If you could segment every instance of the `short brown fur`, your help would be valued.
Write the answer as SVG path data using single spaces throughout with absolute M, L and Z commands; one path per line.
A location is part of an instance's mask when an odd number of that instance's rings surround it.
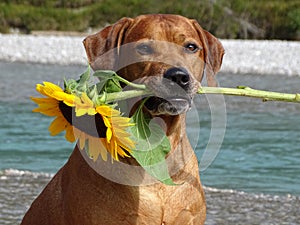
M 174 182 L 181 185 L 169 186 L 158 182 L 150 185 L 133 186 L 120 184 L 109 180 L 95 172 L 87 163 L 76 146 L 67 163 L 59 171 L 33 203 L 22 221 L 22 225 L 94 225 L 131 225 L 136 224 L 143 225 L 200 225 L 205 223 L 206 209 L 204 193 L 201 185 L 198 168 L 198 162 L 186 135 L 185 114 L 167 115 L 156 116 L 164 121 L 164 127 L 170 141 L 172 149 L 167 161 Z M 118 70 L 123 77 L 130 80 L 143 79 L 144 83 L 151 82 L 144 77 L 156 76 L 160 77 L 172 65 L 184 67 L 193 75 L 190 94 L 194 95 L 202 79 L 204 71 L 209 85 L 217 85 L 214 76 L 220 68 L 224 51 L 220 42 L 213 36 L 201 28 L 197 22 L 180 16 L 170 15 L 144 15 L 134 19 L 128 18 L 123 18 L 115 24 L 107 27 L 98 33 L 87 37 L 84 42 L 89 61 L 93 69 L 111 69 Z M 171 64 L 146 61 L 127 65 L 128 58 L 120 47 L 127 43 L 135 43 L 146 38 L 154 40 L 169 42 L 181 46 L 189 39 L 194 41 L 203 49 L 195 55 L 185 55 L 177 49 L 158 54 L 154 57 L 161 58 Z M 131 159 L 123 159 L 123 162 L 137 164 Z M 132 54 L 133 60 L 140 60 L 140 56 Z M 103 56 L 112 49 L 116 49 L 104 57 Z

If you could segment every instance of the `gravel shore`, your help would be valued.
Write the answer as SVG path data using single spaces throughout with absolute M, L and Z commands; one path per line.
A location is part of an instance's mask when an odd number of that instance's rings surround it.
M 278 41 L 239 40 L 221 40 L 225 50 L 225 54 L 222 67 L 221 72 L 247 74 L 245 73 L 258 74 L 289 75 L 287 76 L 300 75 L 300 42 Z M 6 35 L 0 34 L 0 40 L 2 44 L 0 47 L 0 61 L 16 62 L 24 62 L 41 63 L 67 65 L 73 64 L 86 65 L 87 60 L 84 48 L 82 42 L 85 37 L 63 36 L 45 36 L 23 35 Z

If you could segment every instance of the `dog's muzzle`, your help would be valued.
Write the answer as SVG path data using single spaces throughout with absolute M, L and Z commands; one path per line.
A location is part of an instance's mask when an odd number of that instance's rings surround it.
M 165 99 L 157 97 L 151 97 L 146 101 L 145 105 L 150 112 L 155 115 L 178 115 L 187 112 L 191 107 L 191 99 L 181 98 L 175 98 Z
M 159 81 L 151 82 L 150 88 L 152 89 L 156 96 L 150 97 L 145 104 L 147 108 L 152 114 L 157 115 L 178 115 L 187 112 L 191 107 L 192 97 L 190 96 L 191 82 L 191 78 L 189 73 L 183 68 L 174 67 L 169 69 L 164 73 L 163 78 Z

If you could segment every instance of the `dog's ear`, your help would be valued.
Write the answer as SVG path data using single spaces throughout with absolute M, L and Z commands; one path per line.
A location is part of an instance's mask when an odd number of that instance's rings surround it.
M 89 62 L 93 70 L 114 70 L 116 63 L 117 57 L 119 53 L 119 48 L 122 43 L 122 40 L 126 30 L 130 25 L 134 19 L 128 18 L 123 18 L 111 26 L 106 27 L 102 30 L 95 34 L 86 37 L 83 42 Z
M 192 22 L 199 35 L 199 37 L 201 40 L 203 44 L 204 55 L 205 65 L 205 72 L 208 86 L 218 86 L 217 82 L 215 78 L 216 73 L 220 70 L 224 53 L 224 49 L 221 43 L 217 38 L 207 31 L 202 28 L 196 20 L 192 20 Z

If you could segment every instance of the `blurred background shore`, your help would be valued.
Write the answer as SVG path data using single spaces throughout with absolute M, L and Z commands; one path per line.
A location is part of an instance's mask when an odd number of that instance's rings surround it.
M 300 59 L 299 55 L 300 49 L 300 42 L 296 41 L 272 40 L 233 40 L 221 39 L 225 52 L 222 65 L 221 72 L 227 73 L 254 74 L 277 75 L 291 76 L 296 75 L 300 75 Z M 82 41 L 86 38 L 83 34 L 79 36 L 75 35 L 68 36 L 62 35 L 57 35 L 52 33 L 51 35 L 28 35 L 6 34 L 0 34 L 0 41 L 3 45 L 0 45 L 0 61 L 9 62 L 39 63 L 65 65 L 86 65 L 87 67 L 88 62 Z
M 141 14 L 156 13 L 161 13 L 180 14 L 190 18 L 196 19 L 204 28 L 220 38 L 225 39 L 273 39 L 296 40 L 300 40 L 300 2 L 297 0 L 266 0 L 260 1 L 256 0 L 252 1 L 246 0 L 206 0 L 200 1 L 172 0 L 164 1 L 154 0 L 150 1 L 140 0 L 76 0 L 72 1 L 64 0 L 2 0 L 0 4 L 0 33 L 24 33 L 29 34 L 38 31 L 62 31 L 83 32 L 88 33 L 106 25 L 115 22 L 122 17 L 134 17 Z

